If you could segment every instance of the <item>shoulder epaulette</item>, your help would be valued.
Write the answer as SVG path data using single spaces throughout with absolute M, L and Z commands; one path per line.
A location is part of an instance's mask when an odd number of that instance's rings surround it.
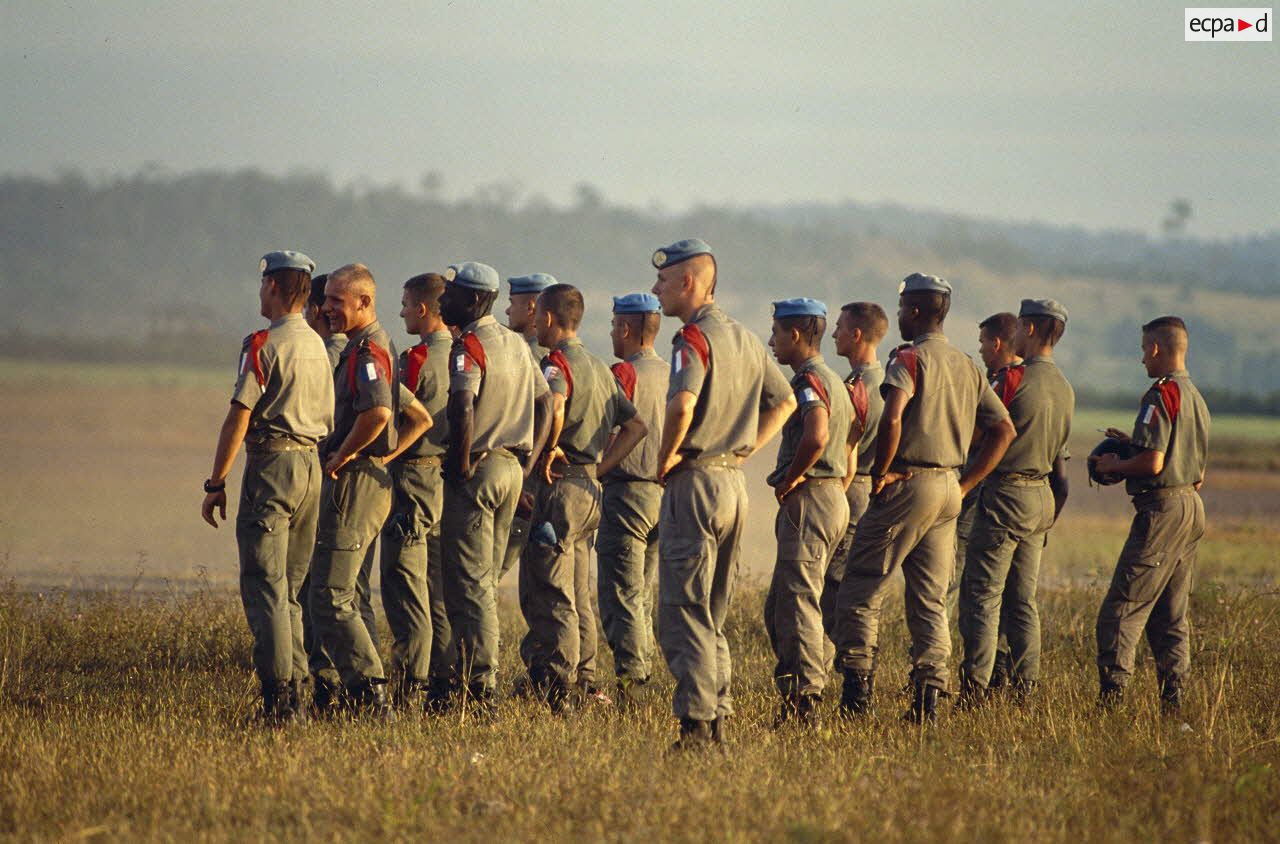
M 809 371 L 804 373 L 803 379 L 806 384 L 815 391 L 829 413 L 831 407 L 829 395 L 822 381 L 815 372 Z
M 1155 387 L 1159 392 L 1162 404 L 1167 417 L 1171 421 L 1176 419 L 1180 410 L 1181 398 L 1181 390 L 1176 380 L 1167 376 L 1155 382 Z
M 547 358 L 552 364 L 560 369 L 564 376 L 566 383 L 566 399 L 572 398 L 574 381 L 571 370 L 566 357 L 561 349 L 555 349 L 548 354 Z
M 251 371 L 254 375 L 259 387 L 265 387 L 265 377 L 263 372 L 259 355 L 269 336 L 269 329 L 264 329 L 255 332 L 245 338 L 242 355 L 241 372 Z
M 637 374 L 633 363 L 622 361 L 611 365 L 611 371 L 629 401 L 634 401 L 635 390 L 637 382 Z
M 844 383 L 846 387 L 857 421 L 864 431 L 869 411 L 870 399 L 865 382 L 860 375 Z
M 392 370 L 390 356 L 388 351 L 367 337 L 362 340 L 357 348 L 348 355 L 347 370 L 348 390 L 354 394 L 357 388 L 357 376 L 360 352 L 367 351 L 373 359 L 373 364 L 383 377 L 390 381 Z
M 907 372 L 912 382 L 913 388 L 916 384 L 918 371 L 918 355 L 913 343 L 906 343 L 893 350 L 890 355 L 890 364 L 896 361 L 900 362 Z
M 705 335 L 696 324 L 691 323 L 682 327 L 679 333 L 686 343 L 698 356 L 704 368 L 708 368 L 710 351 L 708 342 Z
M 410 348 L 404 353 L 406 362 L 402 374 L 403 383 L 411 390 L 416 390 L 421 371 L 429 356 L 429 347 L 424 342 Z
M 461 335 L 460 340 L 467 355 L 471 357 L 483 373 L 487 370 L 487 359 L 484 347 L 479 338 L 471 330 Z
M 1006 367 L 998 372 L 992 387 L 996 387 L 997 394 L 1006 408 L 1010 405 L 1025 375 L 1025 364 L 1015 364 Z

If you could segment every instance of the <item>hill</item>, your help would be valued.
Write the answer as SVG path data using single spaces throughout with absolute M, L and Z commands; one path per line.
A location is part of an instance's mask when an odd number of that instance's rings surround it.
M 457 201 L 393 187 L 339 188 L 317 173 L 276 176 L 247 171 L 150 174 L 94 181 L 72 172 L 55 179 L 0 178 L 0 285 L 10 296 L 0 324 L 8 348 L 50 356 L 157 356 L 177 362 L 234 360 L 240 337 L 256 324 L 256 258 L 271 248 L 302 248 L 326 270 L 355 259 L 369 264 L 378 280 L 396 292 L 403 278 L 462 259 L 485 260 L 507 275 L 543 270 L 582 287 L 589 298 L 588 342 L 606 353 L 608 294 L 649 288 L 654 275 L 647 258 L 655 247 L 695 233 L 715 245 L 721 274 L 720 298 L 727 310 L 763 333 L 767 330 L 770 299 L 805 293 L 835 304 L 868 298 L 892 309 L 898 279 L 916 269 L 950 277 L 957 289 L 949 333 L 965 348 L 976 347 L 976 320 L 996 310 L 1014 309 L 1022 296 L 1054 296 L 1072 308 L 1072 323 L 1060 354 L 1063 366 L 1082 388 L 1133 391 L 1145 380 L 1137 363 L 1137 324 L 1160 313 L 1175 312 L 1187 318 L 1194 336 L 1193 365 L 1200 382 L 1223 389 L 1264 394 L 1280 390 L 1280 339 L 1270 330 L 1280 317 L 1274 282 L 1280 235 L 1259 238 L 1239 258 L 1251 272 L 1208 273 L 1224 250 L 1235 254 L 1237 244 L 1182 240 L 1163 242 L 1123 233 L 1094 234 L 1042 225 L 1021 227 L 895 208 L 847 206 L 764 209 L 700 208 L 680 216 L 613 206 L 583 185 L 574 204 L 563 208 L 494 188 Z M 383 321 L 396 328 L 397 293 L 389 291 L 379 300 Z M 1190 269 L 1167 277 L 1149 270 L 1155 255 Z

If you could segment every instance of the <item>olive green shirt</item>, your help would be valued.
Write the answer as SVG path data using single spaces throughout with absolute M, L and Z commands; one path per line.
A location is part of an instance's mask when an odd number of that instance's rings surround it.
M 650 346 L 645 348 L 610 367 L 613 374 L 648 430 L 646 436 L 623 460 L 618 468 L 605 477 L 605 481 L 626 480 L 658 481 L 658 459 L 661 446 L 661 433 L 664 422 L 669 373 L 669 365 Z
M 1010 417 L 974 360 L 953 346 L 940 331 L 924 334 L 893 352 L 887 365 L 882 393 L 891 388 L 902 389 L 909 398 L 902 419 L 901 439 L 893 465 L 900 468 L 919 467 L 960 468 L 964 463 L 975 425 L 984 429 Z
M 365 456 L 384 456 L 394 450 L 397 444 L 396 421 L 401 397 L 396 352 L 389 336 L 376 320 L 359 331 L 350 334 L 332 375 L 335 401 L 333 433 L 322 443 L 321 450 L 325 458 L 336 452 L 350 432 L 359 414 L 376 407 L 385 407 L 391 411 L 392 417 L 373 441 L 358 452 Z
M 1134 446 L 1164 452 L 1164 466 L 1160 473 L 1152 477 L 1127 479 L 1126 489 L 1131 496 L 1157 489 L 1195 484 L 1203 480 L 1207 458 L 1210 418 L 1207 406 L 1186 370 L 1179 370 L 1156 381 L 1143 397 L 1131 438 Z
M 269 328 L 246 337 L 242 344 L 239 370 L 231 401 L 251 411 L 247 439 L 251 441 L 276 436 L 289 436 L 304 442 L 315 443 L 327 435 L 333 423 L 334 399 L 332 374 L 323 342 L 310 328 L 300 314 L 289 314 L 272 322 Z
M 636 409 L 605 364 L 587 351 L 580 340 L 575 337 L 563 341 L 541 361 L 543 374 L 551 392 L 565 397 L 564 421 L 558 443 L 569 463 L 577 465 L 596 464 L 608 443 L 612 430 L 636 416 Z
M 828 411 L 828 441 L 816 463 L 804 473 L 804 478 L 843 478 L 847 471 L 846 450 L 850 437 L 853 406 L 841 379 L 825 362 L 821 355 L 815 355 L 796 368 L 790 385 L 797 402 L 797 408 L 783 425 L 776 467 L 766 480 L 770 486 L 775 486 L 783 479 L 795 456 L 804 433 L 804 418 L 815 409 L 822 408 Z
M 551 350 L 539 343 L 535 335 L 521 335 L 529 347 L 531 357 L 535 365 L 539 367 L 542 360 Z
M 785 401 L 790 391 L 788 381 L 769 356 L 759 339 L 738 322 L 727 317 L 715 303 L 703 305 L 674 337 L 668 393 L 668 400 L 684 390 L 696 396 L 693 419 L 678 452 L 687 459 L 733 453 L 745 457 L 754 449 L 760 413 Z
M 1002 474 L 1015 474 L 1035 478 L 1045 477 L 1051 472 L 1055 459 L 1069 459 L 1068 444 L 1074 407 L 1074 391 L 1051 358 L 1037 356 L 1026 359 L 1023 363 L 1002 369 L 993 380 L 992 387 L 1007 407 L 1017 435 L 994 472 Z
M 449 363 L 449 392 L 469 392 L 475 395 L 471 452 L 486 452 L 501 448 L 528 453 L 533 448 L 533 402 L 548 391 L 547 383 L 541 375 L 524 337 L 499 324 L 490 314 L 467 325 L 452 344 Z
M 401 454 L 407 459 L 444 455 L 449 429 L 446 410 L 449 384 L 448 361 L 453 340 L 448 330 L 440 330 L 427 335 L 424 341 L 401 353 L 399 364 L 401 382 L 426 409 L 432 417 L 432 427 L 419 439 Z
M 880 388 L 884 378 L 884 369 L 878 360 L 856 366 L 844 382 L 849 393 L 854 411 L 854 420 L 861 423 L 862 433 L 856 445 L 857 450 L 856 467 L 857 474 L 869 475 L 875 459 L 875 451 L 879 422 L 883 411 L 884 401 Z

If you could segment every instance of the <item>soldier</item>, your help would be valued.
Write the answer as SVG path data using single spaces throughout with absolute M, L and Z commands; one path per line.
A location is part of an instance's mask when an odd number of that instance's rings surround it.
M 1119 703 L 1133 671 L 1138 639 L 1144 629 L 1156 661 L 1162 712 L 1173 713 L 1180 708 L 1182 683 L 1190 664 L 1188 604 L 1198 544 L 1205 530 L 1205 514 L 1198 490 L 1204 480 L 1210 421 L 1208 408 L 1185 368 L 1189 336 L 1184 321 L 1174 315 L 1153 320 L 1142 327 L 1142 361 L 1149 377 L 1157 379 L 1143 397 L 1131 436 L 1110 428 L 1107 436 L 1129 443 L 1136 453 L 1125 460 L 1112 453 L 1095 460 L 1098 473 L 1124 476 L 1136 513 L 1097 621 L 1098 662 L 1100 678 L 1100 702 L 1108 707 Z
M 853 409 L 851 429 L 856 437 L 856 445 L 849 455 L 853 468 L 845 475 L 846 495 L 849 506 L 849 521 L 847 529 L 828 566 L 823 588 L 821 603 L 824 630 L 829 638 L 834 632 L 836 598 L 845 569 L 846 559 L 859 521 L 870 503 L 871 469 L 875 456 L 875 442 L 883 404 L 880 388 L 884 378 L 884 370 L 877 357 L 877 348 L 887 332 L 887 317 L 879 305 L 868 302 L 853 302 L 842 307 L 833 336 L 837 353 L 849 362 L 851 371 L 844 381 Z
M 965 645 L 961 673 L 961 705 L 974 705 L 985 699 L 995 663 L 998 636 L 1006 636 L 1009 656 L 1009 684 L 1021 700 L 1033 689 L 1039 678 L 1040 630 L 1036 593 L 1042 548 L 1066 498 L 1065 460 L 1074 404 L 1074 391 L 1053 361 L 1053 350 L 1064 333 L 1068 311 L 1056 301 L 1023 299 L 1012 344 L 1022 362 L 1001 368 L 991 385 L 1009 411 L 1017 436 L 994 471 L 979 488 L 960 592 L 959 628 Z
M 614 356 L 621 359 L 611 367 L 614 376 L 649 433 L 612 472 L 602 473 L 602 510 L 597 545 L 599 607 L 606 640 L 613 654 L 619 707 L 632 708 L 640 702 L 651 675 L 655 644 L 653 632 L 653 595 L 657 577 L 659 512 L 662 490 L 658 482 L 658 458 L 670 367 L 652 348 L 662 320 L 658 300 L 651 293 L 637 293 L 613 298 L 612 343 Z
M 938 693 L 946 687 L 950 640 L 945 604 L 947 587 L 954 566 L 955 526 L 962 498 L 997 465 L 1015 434 L 1007 412 L 974 362 L 948 342 L 942 331 L 951 296 L 951 284 L 936 276 L 913 273 L 899 287 L 898 325 L 905 344 L 891 355 L 882 389 L 885 403 L 877 438 L 877 454 L 872 470 L 872 502 L 858 526 L 837 600 L 836 659 L 845 676 L 840 711 L 848 717 L 868 712 L 871 708 L 880 613 L 894 570 L 901 564 L 906 583 L 905 610 L 912 643 L 914 701 L 906 717 L 917 722 L 935 720 Z M 976 422 L 983 435 L 982 449 L 957 480 Z
M 541 369 L 541 361 L 551 351 L 539 342 L 534 322 L 534 314 L 538 295 L 544 290 L 558 282 L 554 277 L 545 273 L 534 273 L 529 275 L 509 278 L 509 304 L 505 312 L 508 321 L 506 326 L 526 339 L 534 366 Z M 527 541 L 534 502 L 539 492 L 539 473 L 535 472 L 526 477 L 515 515 L 512 520 L 511 530 L 499 575 L 500 581 L 520 558 Z M 521 455 L 522 460 L 527 460 L 527 456 Z
M 229 409 L 218 439 L 211 475 L 204 485 L 203 519 L 216 528 L 215 507 L 226 520 L 225 482 L 242 442 L 246 444 L 247 458 L 236 525 L 242 602 L 254 641 L 253 663 L 261 685 L 261 721 L 274 725 L 298 718 L 302 683 L 307 671 L 299 593 L 311 556 L 320 497 L 320 466 L 315 445 L 332 426 L 332 382 L 323 343 L 300 316 L 309 291 L 314 262 L 300 252 L 276 251 L 261 258 L 260 313 L 271 325 L 244 338 L 239 370 Z
M 308 571 L 300 591 L 304 645 L 309 661 L 309 673 L 315 680 L 313 711 L 320 716 L 326 713 L 336 704 L 341 684 L 337 671 L 329 655 L 325 652 L 315 631 L 314 615 L 310 605 L 310 572 Z M 336 369 L 339 358 L 347 343 L 346 334 L 331 331 L 328 318 L 323 311 L 328 274 L 319 274 L 312 277 L 310 295 L 303 313 L 308 325 L 323 339 L 331 369 Z M 370 570 L 363 567 L 357 579 L 356 591 L 360 614 L 376 650 L 377 644 L 376 621 L 371 601 Z
M 484 714 L 492 714 L 496 703 L 499 634 L 496 595 L 498 578 L 521 485 L 534 466 L 533 456 L 541 453 L 549 427 L 551 400 L 549 388 L 534 364 L 524 339 L 496 323 L 490 312 L 499 288 L 497 271 L 483 263 L 467 262 L 449 267 L 439 305 L 444 324 L 459 329 L 449 359 L 450 384 L 447 410 L 450 432 L 444 467 L 445 491 L 441 537 L 445 604 L 458 652 L 459 689 Z M 529 456 L 523 469 L 516 452 Z
M 448 397 L 448 363 L 452 339 L 440 316 L 439 299 L 445 287 L 444 276 L 430 272 L 405 281 L 400 314 L 409 333 L 419 336 L 422 342 L 400 353 L 399 367 L 401 381 L 437 421 L 426 435 L 404 450 L 389 466 L 394 486 L 392 512 L 382 530 L 381 586 L 384 609 L 394 638 L 393 666 L 400 679 L 397 698 L 404 703 L 425 703 L 437 710 L 443 706 L 452 688 L 456 656 L 444 603 L 441 571 L 440 518 L 443 505 L 442 457 L 449 433 L 444 411 Z
M 979 356 L 985 366 L 987 379 L 993 385 L 1006 369 L 1022 362 L 1015 349 L 1014 338 L 1018 318 L 1010 312 L 1000 312 L 990 316 L 979 323 Z M 967 543 L 973 526 L 979 490 L 975 489 L 965 496 L 957 523 L 956 567 L 948 587 L 947 602 L 948 619 L 952 621 L 958 620 L 960 584 L 967 554 Z M 1006 659 L 997 662 L 1002 682 L 1007 669 L 1007 648 L 1002 639 L 999 654 Z M 979 453 L 981 444 L 976 440 L 970 445 L 966 459 L 966 466 Z
M 304 312 L 305 321 L 323 340 L 332 368 L 336 368 L 338 360 L 348 340 L 345 334 L 331 331 L 328 319 L 323 310 L 325 296 L 324 292 L 328 277 L 327 273 L 312 277 L 310 293 Z
M 850 452 L 856 442 L 850 425 L 854 407 L 838 375 L 827 366 L 820 353 L 821 338 L 826 329 L 826 306 L 812 299 L 802 298 L 773 302 L 774 316 L 769 345 L 780 364 L 790 366 L 795 374 L 790 383 L 798 407 L 783 426 L 776 467 L 767 479 L 780 505 L 775 525 L 778 557 L 764 607 L 765 626 L 777 661 L 773 677 L 782 700 L 777 725 L 794 717 L 807 726 L 818 725 L 818 705 L 826 680 L 825 641 L 820 602 L 826 569 L 849 524 L 849 506 L 845 492 L 845 476 L 851 469 Z
M 715 302 L 716 263 L 708 244 L 693 238 L 656 251 L 651 259 L 658 272 L 653 290 L 665 315 L 679 318 L 684 325 L 673 339 L 672 365 L 659 459 L 659 477 L 666 481 L 660 511 L 659 640 L 676 683 L 673 710 L 680 721 L 679 749 L 725 739 L 726 719 L 732 715 L 731 663 L 724 625 L 737 574 L 740 541 L 747 512 L 747 496 L 740 464 L 774 435 L 797 405 L 784 375 L 768 358 L 758 338 L 722 312 Z
M 590 597 L 590 542 L 600 521 L 600 489 L 596 473 L 613 471 L 647 433 L 644 424 L 607 366 L 586 350 L 576 333 L 585 309 L 581 293 L 569 284 L 554 284 L 539 295 L 534 317 L 539 343 L 553 350 L 542 360 L 543 373 L 552 393 L 553 409 L 541 470 L 543 482 L 533 513 L 529 540 L 520 559 L 520 604 L 530 629 L 519 647 L 533 689 L 545 696 L 553 711 L 560 712 L 573 704 L 569 694 L 576 682 L 582 700 L 590 700 L 593 693 L 596 623 Z M 614 427 L 620 427 L 616 436 L 609 440 Z
M 375 306 L 376 284 L 367 266 L 349 263 L 328 275 L 324 309 L 333 331 L 346 333 L 349 339 L 333 374 L 335 399 L 334 430 L 321 446 L 325 474 L 319 524 L 311 573 L 310 596 L 319 640 L 335 665 L 352 708 L 385 717 L 389 712 L 382 664 L 360 611 L 356 589 L 361 570 L 371 568 L 376 539 L 391 507 L 391 479 L 383 460 L 395 457 L 400 436 L 411 442 L 431 425 L 431 418 L 419 404 L 401 405 L 394 347 L 377 320 Z M 404 415 L 399 432 L 394 421 L 402 410 Z M 326 691 L 318 680 L 317 694 Z

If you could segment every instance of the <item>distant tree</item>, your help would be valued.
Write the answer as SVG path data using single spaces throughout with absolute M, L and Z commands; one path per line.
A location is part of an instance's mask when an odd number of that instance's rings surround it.
M 1183 198 L 1176 198 L 1170 204 L 1167 214 L 1161 224 L 1165 236 L 1173 236 L 1183 233 L 1192 215 L 1192 206 L 1190 200 Z

